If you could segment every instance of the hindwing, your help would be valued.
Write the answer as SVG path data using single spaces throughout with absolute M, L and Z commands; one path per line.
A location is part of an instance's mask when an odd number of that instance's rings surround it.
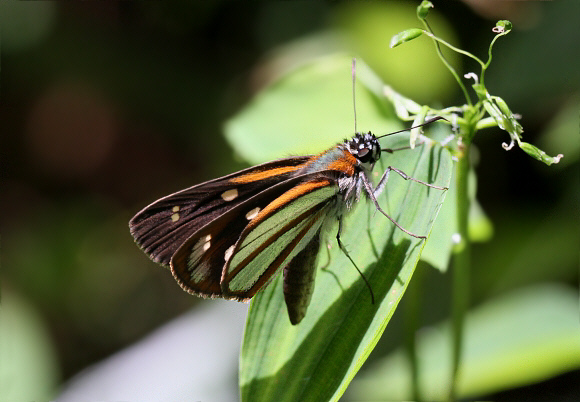
M 279 267 L 284 267 L 318 235 L 328 216 L 339 188 L 333 180 L 320 178 L 300 183 L 273 201 L 244 229 L 234 247 L 223 270 L 221 285 L 224 294 L 233 296 L 238 299 L 249 299 L 270 280 Z

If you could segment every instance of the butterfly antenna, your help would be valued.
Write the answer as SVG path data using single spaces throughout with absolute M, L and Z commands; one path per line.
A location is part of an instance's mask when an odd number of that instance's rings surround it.
M 353 101 L 354 117 L 354 131 L 356 134 L 357 130 L 357 126 L 356 105 L 355 87 L 356 73 L 356 58 L 352 58 L 352 67 L 351 71 L 352 79 L 352 97 Z
M 443 120 L 448 121 L 448 120 L 441 116 L 437 116 L 433 118 L 425 121 L 424 123 L 404 129 L 393 132 L 379 136 L 376 137 L 377 139 L 391 135 L 396 134 L 407 131 L 424 126 L 428 125 L 434 122 L 439 120 Z

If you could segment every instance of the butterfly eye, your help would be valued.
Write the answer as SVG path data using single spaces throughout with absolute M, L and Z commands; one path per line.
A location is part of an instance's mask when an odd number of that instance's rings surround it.
M 358 159 L 362 162 L 367 162 L 370 158 L 371 153 L 369 149 L 367 148 L 363 148 L 359 150 L 357 154 Z

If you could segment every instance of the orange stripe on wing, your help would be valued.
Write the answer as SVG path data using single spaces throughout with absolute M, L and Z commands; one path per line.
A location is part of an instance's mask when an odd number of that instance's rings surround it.
M 230 179 L 230 183 L 247 183 L 259 181 L 268 178 L 275 176 L 280 175 L 291 172 L 301 169 L 305 165 L 298 165 L 296 166 L 291 166 L 281 167 L 270 169 L 249 173 Z
M 314 219 L 312 219 L 282 251 L 263 273 L 258 280 L 245 294 L 253 295 L 264 285 L 269 281 L 271 277 L 290 254 L 304 237 L 320 217 L 320 215 L 316 215 Z
M 322 180 L 318 181 L 311 181 L 302 183 L 295 186 L 277 198 L 260 211 L 256 217 L 250 221 L 248 225 L 244 230 L 247 231 L 259 224 L 262 220 L 277 210 L 293 200 L 314 190 L 331 184 L 330 180 Z
M 346 174 L 350 176 L 354 175 L 355 171 L 355 165 L 357 164 L 357 160 L 351 153 L 346 150 L 343 150 L 343 158 L 337 159 L 329 164 L 324 170 L 332 170 L 339 171 Z

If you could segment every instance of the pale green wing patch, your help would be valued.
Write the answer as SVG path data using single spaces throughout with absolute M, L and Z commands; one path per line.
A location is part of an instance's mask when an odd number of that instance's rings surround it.
M 312 239 L 317 234 L 324 222 L 330 206 L 329 201 L 337 194 L 338 186 L 332 185 L 319 188 L 294 199 L 267 216 L 256 216 L 259 223 L 251 226 L 243 232 L 232 253 L 231 257 L 225 267 L 222 279 L 222 288 L 226 294 L 250 297 L 272 277 L 278 267 L 283 266 L 290 262 Z

